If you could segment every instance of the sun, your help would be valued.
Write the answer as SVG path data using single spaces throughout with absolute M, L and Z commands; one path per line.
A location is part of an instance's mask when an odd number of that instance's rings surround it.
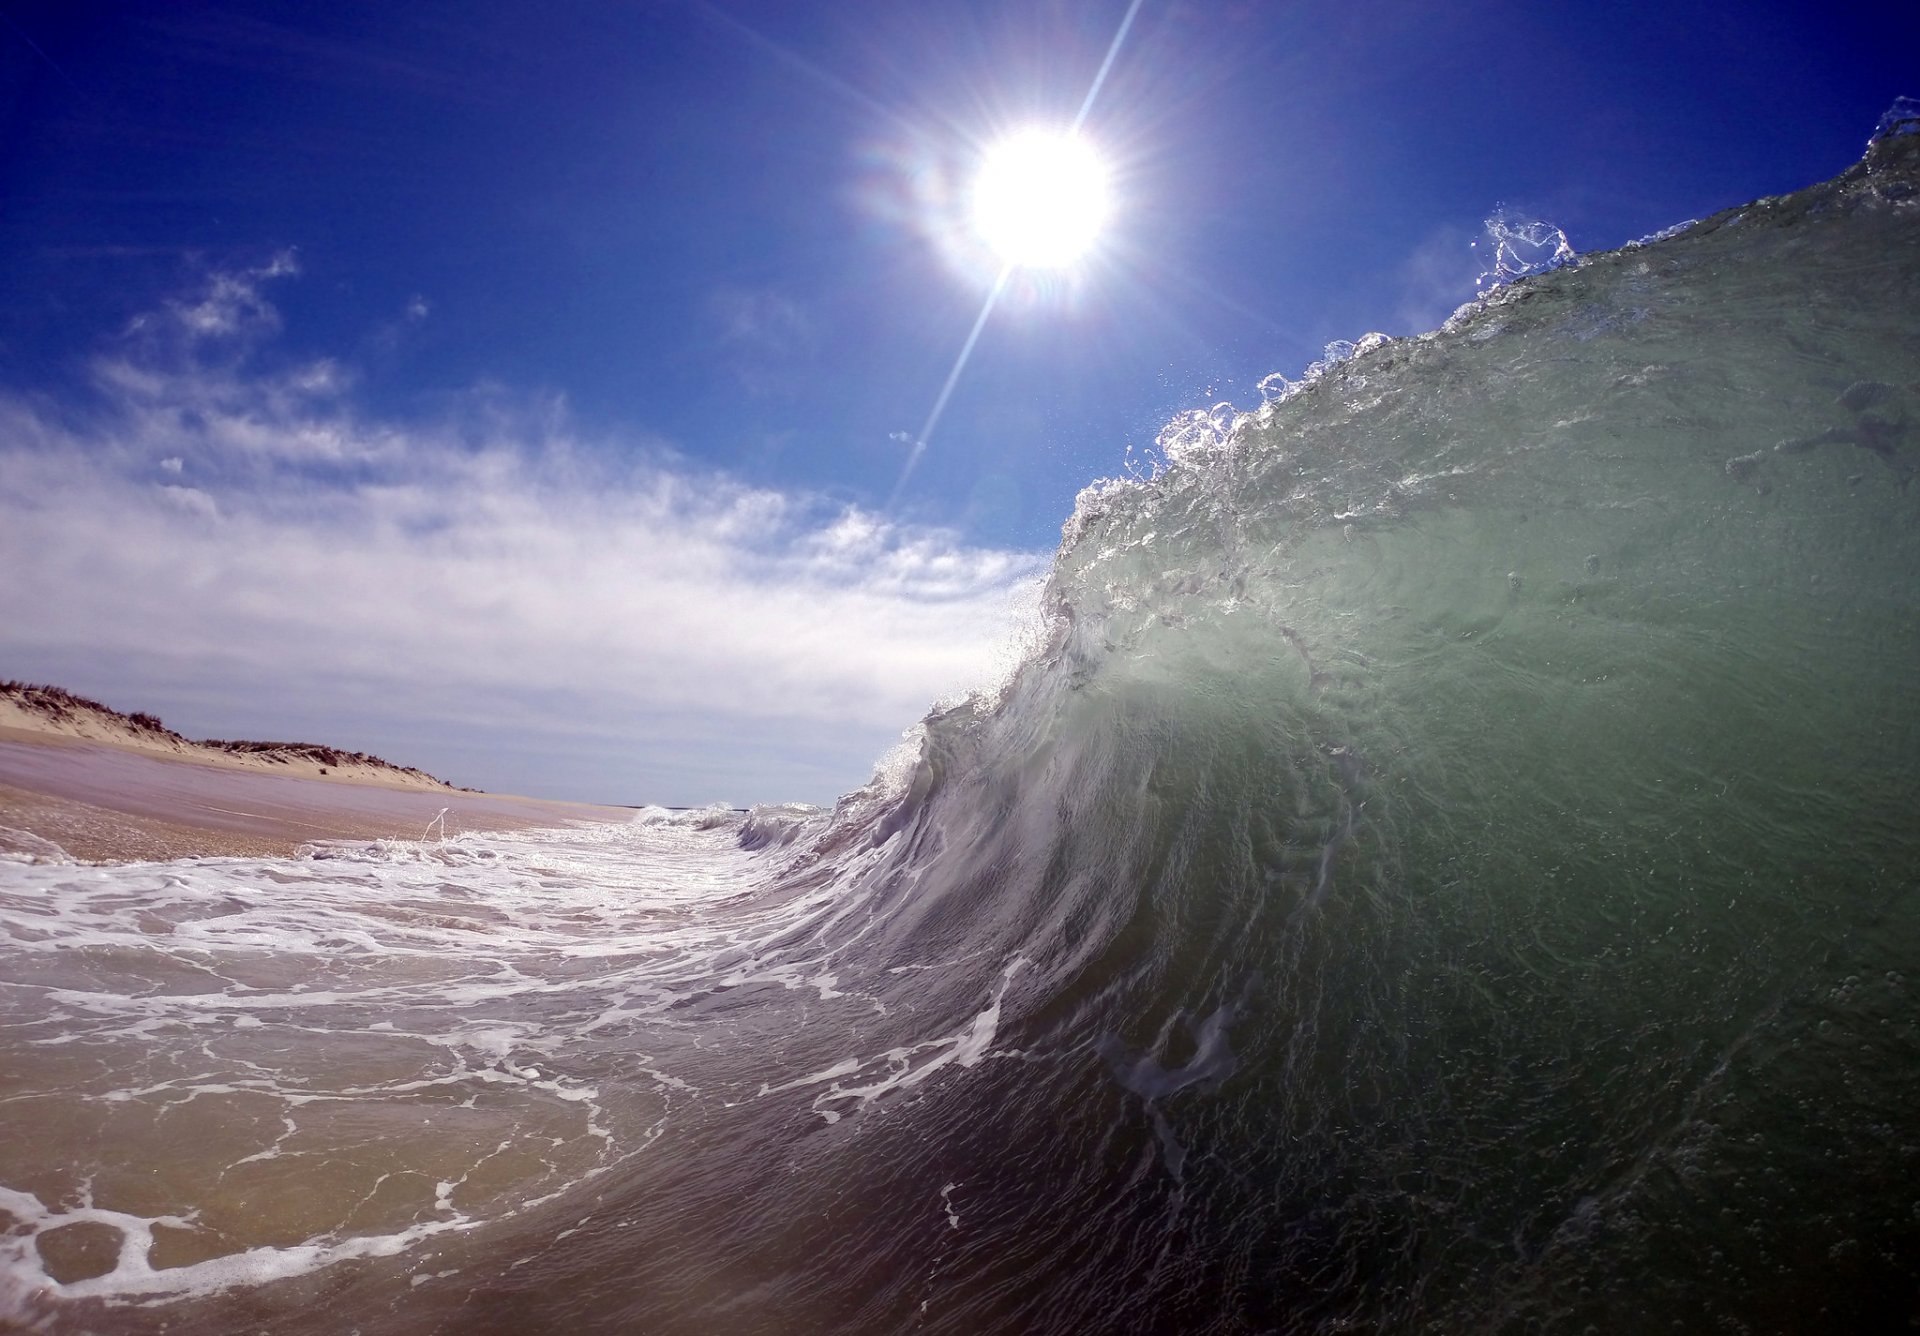
M 1098 240 L 1111 212 L 1108 171 L 1095 148 L 1076 132 L 1030 129 L 1010 136 L 986 150 L 973 192 L 973 226 L 983 241 L 1009 266 L 1046 268 L 1068 266 L 1082 258 Z

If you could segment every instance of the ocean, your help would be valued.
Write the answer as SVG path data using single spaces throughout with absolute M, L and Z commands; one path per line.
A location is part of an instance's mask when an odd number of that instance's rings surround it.
M 1837 179 L 1502 283 L 1425 337 L 1351 344 L 1253 410 L 1200 412 L 1170 425 L 1153 468 L 1082 493 L 1043 595 L 1044 627 L 1005 685 L 927 717 L 914 743 L 836 807 L 638 813 L 630 824 L 323 847 L 298 860 L 0 864 L 0 1325 L 31 1332 L 364 1333 L 1830 1332 L 1905 1329 L 1920 1318 L 1920 288 L 1920 134 L 1887 134 Z

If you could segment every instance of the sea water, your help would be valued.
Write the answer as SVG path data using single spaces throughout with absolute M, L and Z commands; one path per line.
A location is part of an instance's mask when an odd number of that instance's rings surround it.
M 1920 181 L 1920 136 L 1889 133 L 1837 180 L 1493 288 L 1429 337 L 1358 340 L 1260 407 L 1177 422 L 1151 475 L 1090 487 L 1075 509 L 1046 591 L 1047 633 L 1003 689 L 929 717 L 910 756 L 835 808 L 663 814 L 561 831 L 320 848 L 301 860 L 0 868 L 0 1322 L 46 1332 L 1826 1331 L 1898 1328 L 1920 1313 Z

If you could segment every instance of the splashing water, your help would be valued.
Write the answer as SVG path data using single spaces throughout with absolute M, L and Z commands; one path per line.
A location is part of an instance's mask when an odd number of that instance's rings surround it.
M 1552 224 L 1502 210 L 1484 221 L 1486 264 L 1475 285 L 1482 291 L 1525 277 L 1547 272 L 1576 261 L 1578 257 L 1564 233 Z
M 1870 144 L 1896 136 L 1920 133 L 1920 99 L 1903 96 L 1898 98 L 1881 117 L 1870 140 Z

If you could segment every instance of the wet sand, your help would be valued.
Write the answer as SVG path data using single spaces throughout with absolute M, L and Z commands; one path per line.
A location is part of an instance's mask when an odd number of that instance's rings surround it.
M 440 833 L 443 808 L 445 833 L 561 825 L 575 820 L 631 820 L 631 809 L 451 790 L 430 790 L 283 775 L 157 755 L 94 741 L 3 728 L 0 732 L 0 851 L 66 857 L 92 862 L 121 862 L 205 856 L 286 856 L 314 841 L 421 837 Z

